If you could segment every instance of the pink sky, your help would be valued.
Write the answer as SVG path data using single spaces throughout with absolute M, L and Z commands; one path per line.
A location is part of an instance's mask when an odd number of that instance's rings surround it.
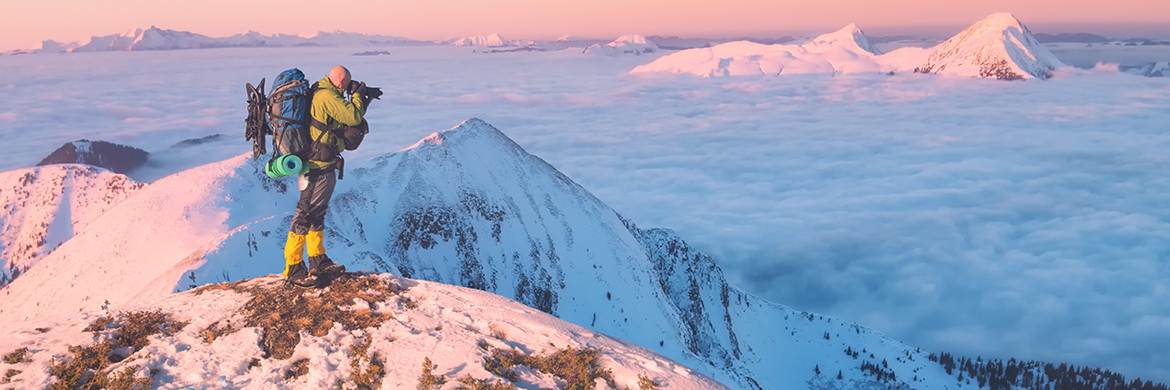
M 192 1 L 166 0 L 20 0 L 5 3 L 7 21 L 0 25 L 0 50 L 39 47 L 40 40 L 85 41 L 91 36 L 116 34 L 137 28 L 158 27 L 220 37 L 252 30 L 267 34 L 282 33 L 297 34 L 324 31 L 347 31 L 431 40 L 498 33 L 510 39 L 551 39 L 565 35 L 610 39 L 624 34 L 706 36 L 813 34 L 833 31 L 850 23 L 856 23 L 872 35 L 932 32 L 941 36 L 952 34 L 991 13 L 1009 11 L 1036 32 L 1093 32 L 1101 34 L 1155 35 L 1159 38 L 1170 38 L 1170 0 L 1053 1 L 987 0 L 974 1 L 902 0 L 898 1 L 844 0 L 821 2 L 770 0 L 496 0 L 416 0 L 328 2 L 297 0 L 282 1 L 214 0 Z M 281 3 L 283 11 L 273 11 Z

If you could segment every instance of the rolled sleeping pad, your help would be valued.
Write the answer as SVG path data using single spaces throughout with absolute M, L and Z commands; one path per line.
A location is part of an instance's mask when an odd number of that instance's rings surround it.
M 295 155 L 289 154 L 284 154 L 268 162 L 265 171 L 269 177 L 276 178 L 293 175 L 300 174 L 305 167 L 301 159 Z

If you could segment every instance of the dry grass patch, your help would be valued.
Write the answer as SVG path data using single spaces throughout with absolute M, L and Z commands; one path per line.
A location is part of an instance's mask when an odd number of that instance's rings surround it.
M 422 366 L 423 370 L 418 379 L 418 383 L 416 387 L 419 390 L 430 390 L 439 388 L 446 384 L 449 380 L 445 375 L 437 375 L 433 373 L 437 367 L 430 359 L 429 357 L 425 357 Z M 482 390 L 514 390 L 516 385 L 503 381 L 483 379 L 477 379 L 468 374 L 456 380 L 460 384 L 459 389 Z
M 490 372 L 513 382 L 518 378 L 513 369 L 516 366 L 526 366 L 546 374 L 552 375 L 565 381 L 565 390 L 591 390 L 595 388 L 595 380 L 600 378 L 604 380 L 609 387 L 618 388 L 610 369 L 602 368 L 599 360 L 601 355 L 600 350 L 596 349 L 567 347 L 559 349 L 548 355 L 540 356 L 526 354 L 514 349 L 504 349 L 488 347 L 490 354 L 484 361 L 484 368 Z
M 149 344 L 149 336 L 156 334 L 172 336 L 188 324 L 174 320 L 169 313 L 159 311 L 125 312 L 114 316 L 99 317 L 85 329 L 95 333 L 95 344 L 87 346 L 68 346 L 70 355 L 50 366 L 50 374 L 59 379 L 49 389 L 146 389 L 151 386 L 153 378 L 135 378 L 135 367 L 128 367 L 116 372 L 106 372 L 109 365 L 120 362 Z
M 9 383 L 14 382 L 12 378 L 21 373 L 21 371 L 13 369 L 8 369 L 5 373 L 3 378 L 0 382 L 1 383 Z
M 639 390 L 654 390 L 659 389 L 661 385 L 657 382 L 644 375 L 640 374 L 638 376 L 639 380 L 638 382 Z
M 218 322 L 213 323 L 203 330 L 200 334 L 204 342 L 208 344 L 212 343 L 220 337 L 228 335 L 238 330 L 229 323 L 226 325 L 220 325 L 219 320 Z
M 484 379 L 477 379 L 468 374 L 458 379 L 458 382 L 462 385 L 459 389 L 478 390 L 513 390 L 516 388 L 514 384 L 503 381 Z
M 244 281 L 203 286 L 192 291 L 197 295 L 208 291 L 229 290 L 248 294 L 252 296 L 241 311 L 245 317 L 243 327 L 258 327 L 262 329 L 261 347 L 269 358 L 288 359 L 299 342 L 302 331 L 317 337 L 324 336 L 337 323 L 349 330 L 362 329 L 378 326 L 393 316 L 375 311 L 375 304 L 400 295 L 405 289 L 391 282 L 372 276 L 363 276 L 342 280 L 335 280 L 326 288 L 306 289 L 285 284 L 273 285 L 257 285 Z M 366 307 L 353 308 L 360 302 L 364 302 Z
M 502 341 L 507 341 L 507 336 L 506 332 L 499 328 L 495 324 L 491 324 L 489 327 L 490 335 L 495 338 Z
M 412 310 L 417 308 L 418 304 L 413 299 L 409 297 L 404 296 L 399 298 L 399 302 L 406 308 Z
M 285 371 L 284 378 L 286 381 L 295 379 L 300 377 L 308 373 L 309 363 L 309 359 L 305 358 L 296 361 L 292 363 L 289 369 Z
M 372 339 L 368 337 L 351 347 L 351 359 L 350 366 L 352 371 L 351 378 L 351 382 L 358 390 L 365 390 L 381 388 L 382 382 L 386 372 L 385 365 L 380 356 L 377 352 L 369 353 L 369 348 L 372 343 Z
M 26 356 L 29 350 L 27 347 L 21 347 L 3 356 L 3 362 L 9 364 L 14 364 L 31 362 L 31 359 L 28 359 Z

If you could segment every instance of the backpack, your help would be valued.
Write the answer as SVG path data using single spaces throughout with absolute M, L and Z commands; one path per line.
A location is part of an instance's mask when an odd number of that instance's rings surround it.
M 273 136 L 274 152 L 282 155 L 293 154 L 304 160 L 310 148 L 309 128 L 310 124 L 310 107 L 313 89 L 305 78 L 303 72 L 295 68 L 282 71 L 274 80 L 274 88 L 267 98 L 267 108 L 268 123 Z

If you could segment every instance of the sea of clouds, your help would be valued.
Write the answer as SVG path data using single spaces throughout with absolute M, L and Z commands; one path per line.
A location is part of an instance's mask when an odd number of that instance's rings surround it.
M 130 175 L 143 181 L 251 151 L 243 137 L 244 85 L 298 66 L 315 82 L 334 64 L 348 65 L 357 79 L 384 88 L 386 95 L 368 112 L 372 130 L 361 150 L 347 153 L 351 168 L 474 116 L 489 122 L 642 227 L 669 227 L 718 261 L 735 285 L 772 301 L 857 322 L 924 349 L 981 357 L 1035 359 L 1105 367 L 1126 374 L 1170 383 L 1170 111 L 1170 80 L 1135 77 L 1109 69 L 1059 71 L 1053 79 L 1012 82 L 916 74 L 878 75 L 699 78 L 690 76 L 629 76 L 626 72 L 659 56 L 589 57 L 577 51 L 478 54 L 468 47 L 394 48 L 389 56 L 357 57 L 344 48 L 248 49 L 20 55 L 0 57 L 7 78 L 0 82 L 0 171 L 31 166 L 63 143 L 83 138 L 121 143 L 152 151 L 151 164 Z M 217 134 L 227 135 L 200 146 L 171 147 L 180 141 Z

